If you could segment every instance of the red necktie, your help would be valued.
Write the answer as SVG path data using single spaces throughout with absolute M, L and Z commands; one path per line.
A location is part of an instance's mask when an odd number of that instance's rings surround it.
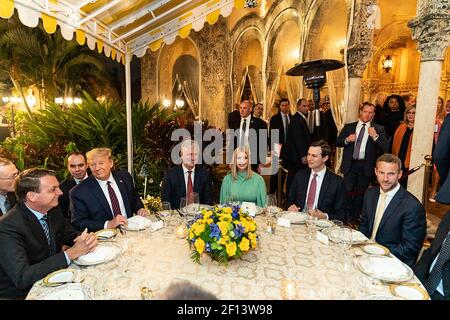
M 192 171 L 190 169 L 188 172 L 187 193 L 187 198 L 191 200 L 193 196 L 193 185 L 191 175 Z
M 317 173 L 314 173 L 314 175 L 310 185 L 307 200 L 307 205 L 308 209 L 312 209 L 314 205 L 315 198 L 316 192 L 317 180 L 316 182 Z
M 108 192 L 110 197 L 112 208 L 113 216 L 116 217 L 117 215 L 121 215 L 121 212 L 119 203 L 118 199 L 114 190 L 111 186 L 111 182 L 109 181 L 107 182 Z

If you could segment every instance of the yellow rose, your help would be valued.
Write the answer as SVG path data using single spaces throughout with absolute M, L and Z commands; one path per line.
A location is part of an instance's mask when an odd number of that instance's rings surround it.
M 193 239 L 194 237 L 194 233 L 192 229 L 189 231 L 189 239 Z
M 203 215 L 203 219 L 206 219 L 210 218 L 213 213 L 212 211 L 204 211 Z
M 203 253 L 205 246 L 205 242 L 200 238 L 196 239 L 196 240 L 194 244 L 198 253 Z
M 194 232 L 194 233 L 197 237 L 198 236 L 203 232 L 204 232 L 205 228 L 205 225 L 203 224 L 199 224 L 195 227 Z
M 227 235 L 228 231 L 228 222 L 222 221 L 221 221 L 217 223 L 218 226 L 221 231 L 222 236 L 223 236 Z
M 226 244 L 226 251 L 229 257 L 231 257 L 235 255 L 237 247 L 235 242 L 230 242 L 232 243 Z
M 230 238 L 227 234 L 226 236 L 221 237 L 219 241 L 217 242 L 222 245 L 226 245 L 229 242 Z
M 249 249 L 250 242 L 247 238 L 243 237 L 239 245 L 240 250 L 243 251 L 248 251 Z
M 251 246 L 252 248 L 256 248 L 257 247 L 257 243 L 256 238 L 255 240 L 251 240 Z
M 214 222 L 213 219 L 209 218 L 208 218 L 206 222 L 208 225 Z
M 231 214 L 223 214 L 221 218 L 222 221 L 231 222 L 233 220 Z
M 232 212 L 232 208 L 230 207 L 226 207 L 224 208 L 223 208 L 222 212 L 226 214 L 230 214 L 230 216 Z

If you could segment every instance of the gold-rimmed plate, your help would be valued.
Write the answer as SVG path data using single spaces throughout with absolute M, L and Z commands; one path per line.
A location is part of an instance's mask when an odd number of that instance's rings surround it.
M 368 244 L 361 246 L 361 249 L 366 253 L 373 255 L 378 255 L 385 256 L 389 255 L 389 249 L 383 246 L 376 243 L 372 243 Z
M 411 283 L 403 283 L 401 284 L 391 284 L 389 287 L 392 294 L 398 297 L 408 300 L 428 300 L 430 299 L 428 294 L 426 290 L 419 285 L 421 284 Z
M 111 228 L 107 229 L 103 229 L 96 232 L 95 233 L 99 241 L 107 241 L 113 239 L 117 234 L 117 229 L 114 229 Z
M 56 271 L 49 274 L 43 279 L 43 284 L 46 286 L 58 286 L 64 284 L 64 283 L 73 282 L 74 278 L 75 278 L 75 274 L 74 270 L 68 269 L 62 269 L 57 271 Z

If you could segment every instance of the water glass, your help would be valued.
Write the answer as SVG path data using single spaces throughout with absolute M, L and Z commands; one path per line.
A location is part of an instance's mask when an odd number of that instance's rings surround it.
M 161 212 L 160 210 L 159 215 L 164 222 L 166 219 L 166 218 L 170 217 L 172 212 L 171 210 L 171 206 L 170 202 L 162 202 L 161 207 Z
M 308 213 L 306 215 L 306 223 L 308 234 L 307 239 L 310 240 L 314 240 L 317 232 L 316 223 L 317 217 Z

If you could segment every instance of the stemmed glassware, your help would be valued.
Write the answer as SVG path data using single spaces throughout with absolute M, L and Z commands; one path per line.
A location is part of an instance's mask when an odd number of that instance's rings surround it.
M 305 206 L 304 211 L 306 214 L 306 224 L 308 233 L 307 238 L 308 240 L 312 240 L 316 238 L 315 237 L 317 230 L 316 226 L 317 216 L 313 214 L 315 209 L 311 207 L 311 208 L 306 205 Z
M 278 211 L 277 204 L 276 194 L 268 194 L 266 200 L 266 209 L 268 217 L 274 217 Z

